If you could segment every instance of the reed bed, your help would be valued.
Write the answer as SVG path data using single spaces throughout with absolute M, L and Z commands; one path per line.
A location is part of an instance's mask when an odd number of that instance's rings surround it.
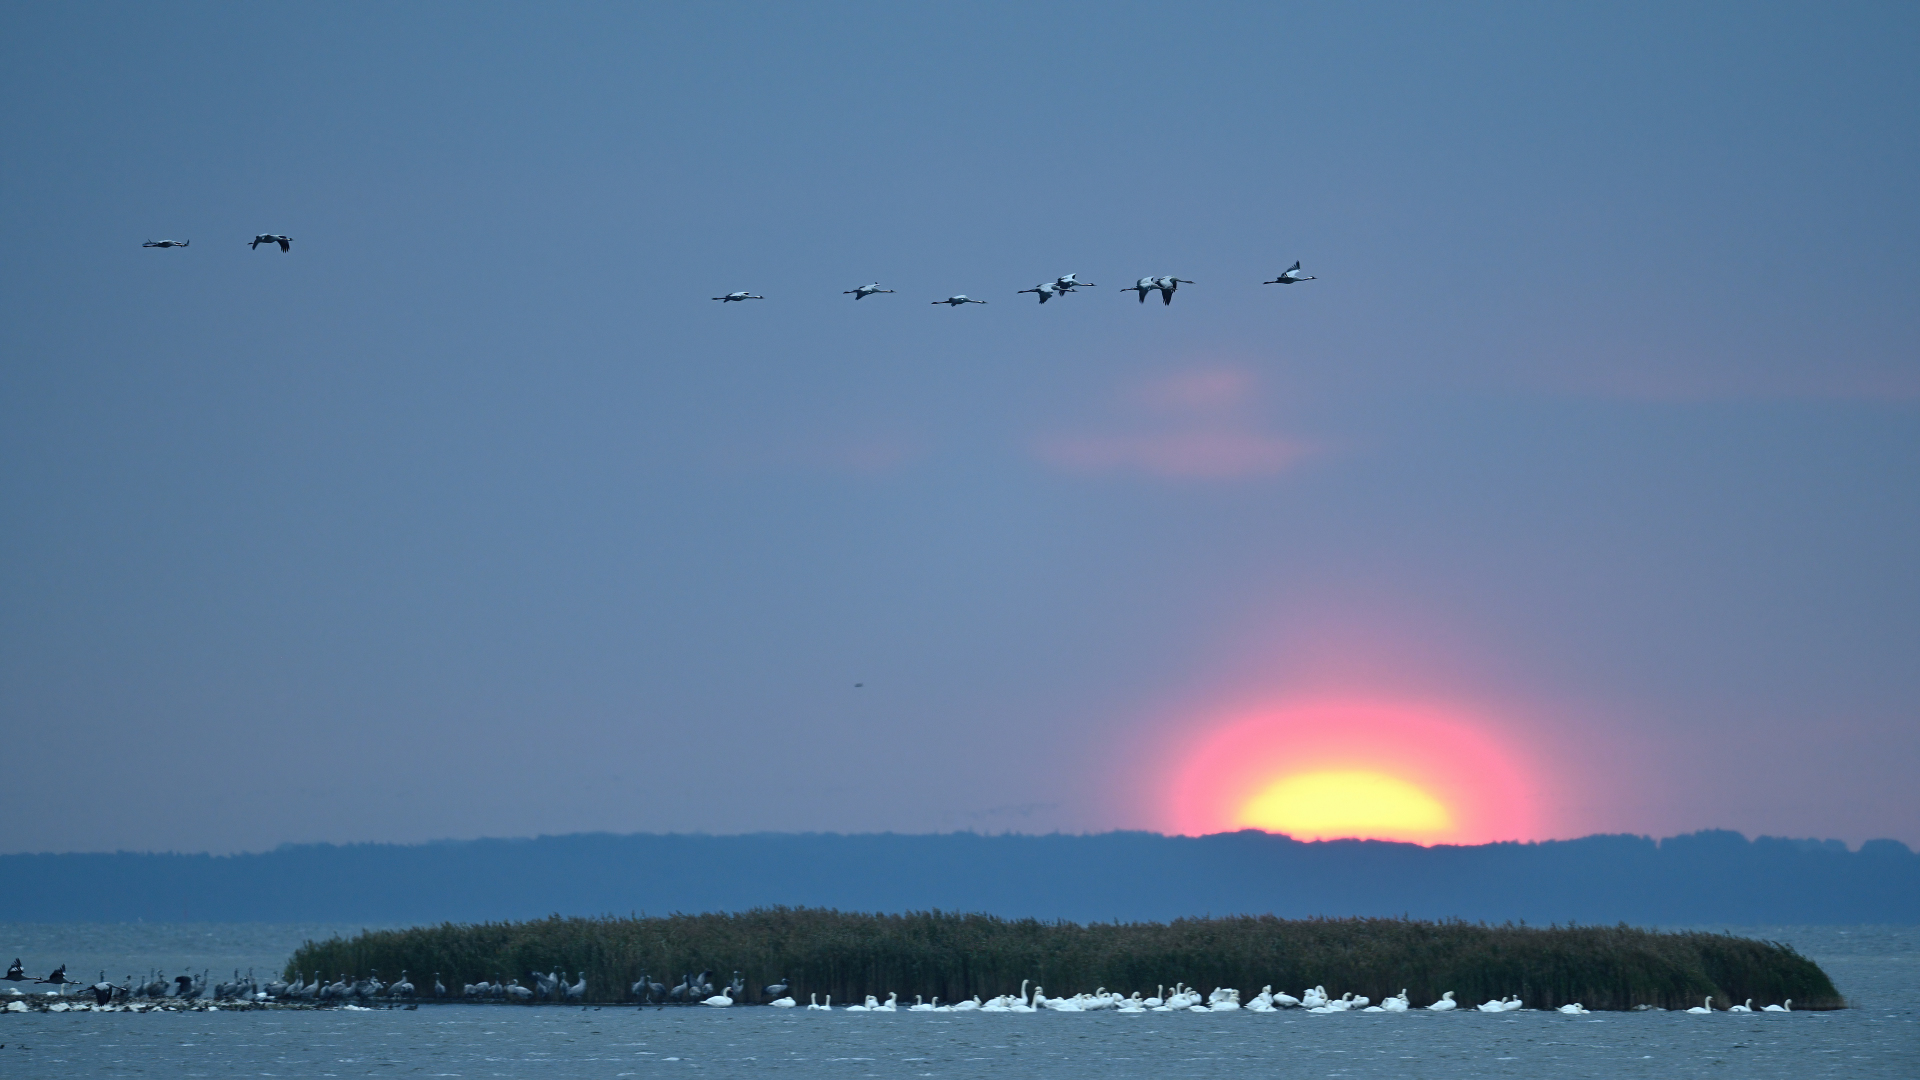
M 558 917 L 520 923 L 444 924 L 305 943 L 290 960 L 286 975 L 410 971 L 416 984 L 430 988 L 435 971 L 457 996 L 463 983 L 519 979 L 537 971 L 585 972 L 591 1001 L 630 1001 L 629 986 L 644 973 L 671 987 L 687 972 L 714 971 L 719 986 L 737 969 L 748 982 L 750 1003 L 764 985 L 786 976 L 800 1002 L 817 993 L 844 1004 L 891 992 L 949 1002 L 1015 992 L 1028 979 L 1057 996 L 1101 988 L 1128 993 L 1180 982 L 1202 989 L 1233 986 L 1249 996 L 1265 984 L 1292 993 L 1321 984 L 1336 996 L 1349 991 L 1376 1000 L 1406 988 L 1417 1006 L 1452 990 L 1463 1005 L 1516 994 L 1532 1009 L 1579 1002 L 1592 1009 L 1685 1008 L 1712 994 L 1717 1008 L 1752 998 L 1756 1008 L 1792 998 L 1796 1009 L 1845 1007 L 1826 973 L 1786 945 L 1717 934 L 1587 926 L 1543 927 L 1384 919 L 1283 920 L 1269 916 L 1187 919 L 1167 923 L 1081 924 L 938 912 L 870 914 L 783 907 L 733 913 L 594 919 Z

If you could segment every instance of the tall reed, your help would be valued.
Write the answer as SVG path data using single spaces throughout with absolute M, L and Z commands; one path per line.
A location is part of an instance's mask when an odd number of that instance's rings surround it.
M 1382 919 L 1285 920 L 1260 916 L 1083 925 L 931 911 L 889 915 L 780 907 L 736 913 L 595 919 L 554 917 L 522 923 L 446 924 L 305 943 L 293 956 L 286 973 L 411 973 L 415 984 L 428 987 L 436 971 L 457 996 L 463 983 L 528 978 L 533 971 L 585 972 L 591 1001 L 629 1001 L 628 987 L 644 972 L 670 987 L 685 973 L 714 970 L 718 986 L 738 969 L 756 1001 L 759 987 L 785 976 L 802 1002 L 816 992 L 844 1003 L 890 992 L 953 1001 L 1017 991 L 1029 979 L 1056 996 L 1104 988 L 1125 993 L 1181 982 L 1200 988 L 1235 987 L 1250 995 L 1266 984 L 1295 993 L 1315 985 L 1378 999 L 1407 988 L 1416 1006 L 1452 990 L 1463 1003 L 1517 994 L 1532 1008 L 1579 1002 L 1596 1009 L 1692 1007 L 1711 994 L 1720 1006 L 1752 998 L 1756 1007 L 1792 998 L 1797 1009 L 1845 1006 L 1824 971 L 1786 945 L 1722 935 L 1592 926 L 1539 927 Z

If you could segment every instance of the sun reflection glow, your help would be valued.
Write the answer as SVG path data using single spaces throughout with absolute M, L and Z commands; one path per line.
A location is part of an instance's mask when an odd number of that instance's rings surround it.
M 1372 772 L 1334 771 L 1293 775 L 1270 784 L 1245 804 L 1239 815 L 1238 825 L 1309 839 L 1388 835 L 1407 837 L 1445 834 L 1452 826 L 1452 818 L 1446 807 L 1420 788 L 1401 779 Z
M 1325 698 L 1289 701 L 1234 711 L 1203 727 L 1177 759 L 1167 790 L 1166 829 L 1189 836 L 1251 827 L 1307 839 L 1362 838 L 1422 843 L 1472 843 L 1536 838 L 1534 770 L 1488 719 L 1459 709 L 1415 702 Z

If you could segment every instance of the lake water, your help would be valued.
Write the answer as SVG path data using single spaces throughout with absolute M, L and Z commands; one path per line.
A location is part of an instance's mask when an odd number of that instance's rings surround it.
M 1736 932 L 1788 942 L 1822 964 L 1857 1008 L 1827 1013 L 1758 1014 L 1612 1013 L 1569 1018 L 1555 1013 L 1257 1014 L 825 1014 L 761 1008 L 655 1010 L 443 1005 L 416 1010 L 17 1014 L 0 1013 L 0 1077 L 338 1077 L 403 1074 L 442 1077 L 668 1077 L 691 1071 L 710 1076 L 957 1078 L 1016 1075 L 1045 1078 L 1454 1077 L 1765 1078 L 1920 1076 L 1920 927 L 1729 927 Z M 40 970 L 65 961 L 76 974 L 196 968 L 276 970 L 300 941 L 358 927 L 188 924 L 0 925 L 0 950 Z

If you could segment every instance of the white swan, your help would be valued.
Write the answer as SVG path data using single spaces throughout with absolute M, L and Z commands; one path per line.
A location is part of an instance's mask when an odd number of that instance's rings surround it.
M 1454 1000 L 1454 992 L 1450 990 L 1443 993 L 1442 998 L 1425 1007 L 1428 1011 L 1450 1011 L 1456 1008 L 1458 1003 Z
M 1390 996 L 1382 1000 L 1381 1007 L 1384 1011 L 1395 1012 L 1407 1012 L 1411 1006 L 1407 991 L 1404 987 L 1397 996 Z
M 1303 992 L 1300 1004 L 1309 1009 L 1325 1006 L 1328 1001 L 1327 995 L 1323 986 L 1316 986 Z
M 1242 1008 L 1238 990 L 1229 988 L 1226 992 L 1226 996 L 1211 1001 L 1210 1010 L 1216 1012 L 1227 1012 L 1236 1011 Z
M 1769 1012 L 1791 1012 L 1792 998 L 1785 999 L 1784 1005 L 1767 1005 L 1760 1011 Z
M 1486 1013 L 1495 1013 L 1507 1011 L 1506 1007 L 1506 1003 L 1508 999 L 1503 997 L 1502 999 L 1486 1001 L 1475 1007 L 1478 1011 Z
M 1316 280 L 1313 276 L 1300 273 L 1301 263 L 1298 261 L 1272 281 L 1262 283 L 1267 284 L 1290 284 L 1310 280 Z
M 1581 1003 L 1570 1003 L 1558 1007 L 1557 1012 L 1569 1015 L 1584 1015 L 1590 1012 Z
M 1278 1008 L 1293 1008 L 1303 1005 L 1301 1000 L 1283 992 L 1277 992 L 1272 995 L 1273 1004 Z
M 730 995 L 731 987 L 725 992 L 711 996 L 703 1000 L 702 1004 L 710 1007 L 723 1008 L 732 1006 L 734 1002 Z
M 1704 998 L 1702 1006 L 1690 1008 L 1685 1011 L 1691 1014 L 1709 1014 L 1714 1011 L 1711 1007 L 1712 996 L 1709 995 Z
M 884 1002 L 875 1003 L 869 998 L 870 1011 L 884 1011 L 891 1012 L 896 1011 L 898 994 L 890 991 L 888 999 Z
M 862 286 L 853 290 L 845 290 L 842 294 L 850 294 L 855 296 L 856 300 L 863 299 L 867 296 L 879 293 L 893 293 L 895 290 L 881 288 L 877 282 L 869 285 Z
M 771 1007 L 782 1008 L 793 1008 L 797 1006 L 795 999 L 790 996 L 783 996 L 774 1000 L 769 1003 Z
M 1751 1006 L 1752 999 L 1748 997 L 1744 1005 L 1731 1005 L 1727 1011 L 1739 1013 L 1749 1013 L 1754 1011 Z

